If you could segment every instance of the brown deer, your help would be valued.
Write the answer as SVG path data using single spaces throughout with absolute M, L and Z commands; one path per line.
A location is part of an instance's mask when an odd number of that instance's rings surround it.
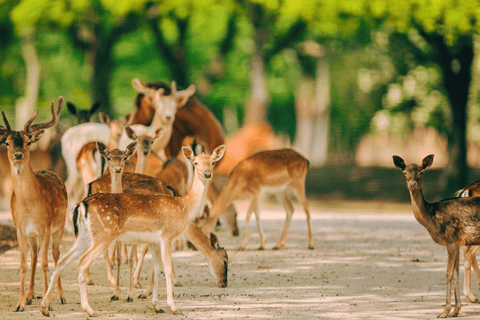
M 451 198 L 432 203 L 427 202 L 424 198 L 422 190 L 421 179 L 422 174 L 432 165 L 434 156 L 430 155 L 424 158 L 421 165 L 411 164 L 407 166 L 402 158 L 397 156 L 393 156 L 394 165 L 403 172 L 411 198 L 413 213 L 416 219 L 429 233 L 433 241 L 447 248 L 448 258 L 446 277 L 447 281 L 446 298 L 445 310 L 437 317 L 441 318 L 452 317 L 457 317 L 461 307 L 459 284 L 459 259 L 461 246 L 476 246 L 480 245 L 480 226 L 478 222 L 480 218 L 480 198 L 476 197 L 468 198 Z M 455 297 L 455 307 L 451 314 L 451 290 L 453 282 Z
M 99 193 L 86 198 L 75 208 L 77 218 L 75 222 L 78 227 L 79 235 L 75 244 L 59 263 L 52 276 L 52 281 L 58 278 L 65 267 L 76 258 L 79 258 L 77 268 L 82 307 L 89 316 L 93 316 L 94 312 L 88 302 L 87 289 L 84 273 L 95 257 L 105 250 L 113 241 L 117 240 L 132 243 L 151 243 L 154 263 L 154 285 L 152 302 L 155 312 L 163 312 L 159 305 L 158 296 L 158 286 L 160 270 L 158 255 L 158 244 L 161 249 L 161 256 L 165 272 L 167 296 L 167 303 L 173 313 L 179 313 L 174 303 L 171 273 L 173 268 L 171 253 L 172 241 L 185 231 L 204 207 L 206 202 L 206 190 L 212 178 L 213 165 L 223 157 L 225 146 L 218 146 L 211 155 L 202 154 L 194 157 L 193 151 L 187 147 L 183 148 L 185 156 L 195 165 L 195 175 L 192 188 L 188 194 L 182 197 L 174 197 L 156 194 L 145 195 L 141 194 L 103 194 Z M 54 286 L 52 282 L 42 302 L 42 311 L 43 315 L 49 315 L 50 298 Z
M 81 110 L 77 109 L 75 105 L 71 102 L 67 102 L 67 107 L 70 113 L 74 115 L 77 120 L 76 124 L 80 124 L 90 122 L 90 121 L 92 117 L 99 108 L 100 106 L 100 102 L 97 102 L 93 104 L 89 110 Z
M 464 267 L 464 284 L 463 288 L 464 294 L 469 301 L 473 303 L 478 303 L 478 298 L 472 293 L 471 288 L 472 284 L 471 271 L 472 266 L 477 280 L 477 287 L 480 288 L 480 268 L 479 268 L 476 255 L 478 250 L 480 249 L 480 246 L 469 246 L 464 248 L 464 260 L 465 258 Z M 480 196 L 480 180 L 477 180 L 466 187 L 456 192 L 456 197 L 471 197 Z
M 294 208 L 287 192 L 288 188 L 293 191 L 302 204 L 306 214 L 308 233 L 308 248 L 313 250 L 313 239 L 310 222 L 310 213 L 305 193 L 305 180 L 309 164 L 308 160 L 292 149 L 281 149 L 261 152 L 247 158 L 237 164 L 229 176 L 218 197 L 215 201 L 209 215 L 199 221 L 199 225 L 206 234 L 212 230 L 220 214 L 237 199 L 250 199 L 251 201 L 246 214 L 245 227 L 239 250 L 244 250 L 247 241 L 248 225 L 251 213 L 255 212 L 260 240 L 260 250 L 265 248 L 264 234 L 261 227 L 258 204 L 261 193 L 265 191 L 277 193 L 283 193 L 282 202 L 287 214 L 282 234 L 279 241 L 273 249 L 280 249 L 284 247 Z
M 58 97 L 57 112 L 52 101 L 51 108 L 52 120 L 32 125 L 37 115 L 37 111 L 25 124 L 23 130 L 19 131 L 12 130 L 3 110 L 2 115 L 5 127 L 0 127 L 0 144 L 6 144 L 13 185 L 13 193 L 11 200 L 12 219 L 16 229 L 20 253 L 20 297 L 14 311 L 24 311 L 25 304 L 31 305 L 34 295 L 34 281 L 38 255 L 39 244 L 41 244 L 41 267 L 43 272 L 44 294 L 48 286 L 47 274 L 48 270 L 48 249 L 50 240 L 52 236 L 52 254 L 56 266 L 60 255 L 59 246 L 64 232 L 65 220 L 67 208 L 67 194 L 65 186 L 58 175 L 50 171 L 33 171 L 31 162 L 30 151 L 31 145 L 39 140 L 47 129 L 56 125 L 64 103 L 63 97 Z M 24 288 L 27 269 L 27 248 L 29 244 L 31 248 L 31 272 L 27 294 L 24 293 Z M 57 278 L 57 297 L 61 303 L 66 304 L 60 278 Z

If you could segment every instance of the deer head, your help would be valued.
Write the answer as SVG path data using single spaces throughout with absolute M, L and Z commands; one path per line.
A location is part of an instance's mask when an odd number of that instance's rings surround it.
M 109 116 L 106 114 L 100 111 L 99 116 L 101 122 L 108 125 L 110 129 L 109 147 L 113 148 L 118 146 L 123 130 L 124 126 L 126 125 L 127 121 L 126 119 L 117 119 L 111 120 Z
M 138 145 L 137 152 L 144 155 L 145 157 L 149 154 L 151 147 L 155 140 L 161 137 L 163 133 L 163 128 L 157 128 L 153 134 L 142 134 L 138 136 L 135 132 L 131 127 L 127 125 L 125 129 L 127 135 L 130 139 L 138 142 Z
M 175 81 L 172 82 L 170 95 L 165 95 L 165 90 L 161 88 L 157 90 L 149 87 L 144 83 L 138 79 L 133 79 L 132 82 L 133 87 L 140 93 L 151 99 L 155 112 L 152 122 L 152 126 L 157 127 L 164 125 L 169 125 L 173 123 L 178 108 L 183 107 L 188 101 L 191 96 L 195 93 L 196 89 L 195 85 L 190 85 L 187 89 L 178 91 L 177 90 Z
M 129 157 L 135 153 L 137 145 L 136 140 L 128 145 L 125 151 L 119 149 L 115 149 L 111 151 L 108 150 L 106 145 L 101 142 L 96 141 L 97 149 L 102 156 L 107 160 L 109 169 L 111 174 L 122 174 L 125 164 Z
M 393 157 L 394 165 L 403 172 L 407 182 L 407 187 L 410 189 L 421 188 L 421 177 L 424 172 L 432 165 L 433 161 L 434 155 L 430 155 L 424 158 L 421 166 L 414 164 L 410 164 L 407 166 L 402 158 L 398 156 L 394 155 Z
M 90 120 L 94 113 L 98 110 L 100 106 L 100 102 L 98 102 L 94 103 L 90 109 L 91 110 L 78 110 L 74 104 L 70 102 L 67 102 L 67 107 L 70 113 L 74 115 L 75 116 L 77 120 L 77 124 L 85 123 L 90 122 Z
M 197 176 L 204 184 L 212 179 L 213 166 L 224 156 L 226 145 L 221 145 L 214 149 L 212 155 L 208 155 L 204 153 L 196 156 L 191 148 L 185 146 L 181 148 L 185 157 L 193 164 L 195 168 L 195 172 Z
M 58 97 L 57 110 L 56 112 L 54 102 L 51 103 L 51 109 L 52 119 L 45 122 L 33 125 L 32 124 L 38 114 L 38 110 L 36 110 L 30 119 L 25 124 L 23 130 L 19 131 L 12 130 L 3 110 L 2 115 L 5 126 L 0 126 L 0 144 L 5 144 L 7 147 L 8 158 L 10 162 L 14 167 L 17 174 L 21 172 L 25 164 L 30 164 L 30 148 L 31 144 L 37 142 L 42 137 L 45 132 L 45 130 L 57 124 L 64 102 L 64 97 Z

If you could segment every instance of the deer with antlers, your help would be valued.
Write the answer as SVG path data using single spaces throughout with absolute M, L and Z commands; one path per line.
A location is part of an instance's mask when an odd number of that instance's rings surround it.
M 152 302 L 155 312 L 163 312 L 159 305 L 158 296 L 158 283 L 160 271 L 158 244 L 161 249 L 161 257 L 164 267 L 166 281 L 167 303 L 174 314 L 179 312 L 174 304 L 171 273 L 173 268 L 171 253 L 172 241 L 184 232 L 204 207 L 206 202 L 206 192 L 208 185 L 211 181 L 213 166 L 222 158 L 226 146 L 218 146 L 211 155 L 202 154 L 194 157 L 193 151 L 187 147 L 183 148 L 184 155 L 195 165 L 194 183 L 191 190 L 184 197 L 174 197 L 157 194 L 105 194 L 97 193 L 83 200 L 75 209 L 78 214 L 75 222 L 78 227 L 79 235 L 75 244 L 59 263 L 52 276 L 52 281 L 58 278 L 65 267 L 74 259 L 79 258 L 77 265 L 82 307 L 89 316 L 93 316 L 94 312 L 88 302 L 86 281 L 84 273 L 95 257 L 105 250 L 115 240 L 131 243 L 151 243 L 154 263 L 154 285 Z M 48 290 L 42 302 L 42 311 L 43 315 L 49 315 L 50 298 L 55 283 L 51 282 Z
M 432 203 L 427 202 L 424 198 L 422 189 L 421 180 L 422 174 L 432 165 L 434 156 L 430 155 L 424 158 L 421 165 L 413 164 L 406 165 L 403 159 L 398 156 L 393 156 L 393 160 L 395 167 L 402 171 L 405 176 L 412 203 L 413 213 L 416 219 L 429 233 L 433 241 L 447 248 L 448 257 L 446 277 L 447 278 L 446 301 L 444 311 L 438 316 L 439 318 L 456 317 L 459 313 L 461 306 L 459 284 L 459 259 L 461 246 L 476 246 L 480 245 L 480 224 L 478 223 L 480 215 L 480 197 L 464 198 L 451 198 Z M 454 287 L 455 301 L 454 310 L 450 313 L 452 307 L 451 300 L 451 291 L 452 283 Z
M 6 127 L 0 127 L 0 144 L 5 144 L 13 182 L 13 193 L 11 200 L 12 219 L 16 229 L 20 253 L 20 297 L 14 311 L 24 311 L 25 304 L 31 305 L 34 295 L 34 282 L 39 246 L 41 246 L 41 267 L 43 272 L 44 294 L 48 286 L 47 274 L 48 270 L 48 247 L 52 236 L 52 254 L 56 266 L 60 255 L 59 246 L 64 232 L 65 220 L 67 208 L 67 194 L 65 186 L 58 175 L 50 171 L 33 171 L 30 156 L 30 146 L 41 138 L 47 129 L 56 125 L 64 103 L 63 97 L 58 97 L 57 112 L 53 101 L 51 105 L 52 120 L 37 124 L 32 124 L 36 118 L 37 112 L 25 123 L 23 131 L 13 131 L 3 111 L 2 116 Z M 24 288 L 27 269 L 27 250 L 28 244 L 31 248 L 31 273 L 27 293 L 25 296 Z M 57 277 L 57 297 L 61 303 L 65 305 L 65 299 L 60 279 Z
M 308 235 L 308 248 L 313 250 L 313 239 L 310 222 L 310 213 L 305 193 L 305 180 L 309 164 L 308 160 L 292 149 L 280 149 L 260 152 L 243 160 L 236 165 L 230 174 L 222 190 L 213 205 L 208 216 L 199 219 L 198 224 L 207 235 L 212 230 L 220 214 L 237 199 L 251 199 L 246 215 L 244 233 L 238 250 L 245 250 L 248 232 L 248 225 L 252 212 L 255 212 L 260 241 L 260 251 L 265 248 L 264 236 L 260 221 L 258 202 L 262 192 L 283 194 L 281 199 L 287 215 L 280 239 L 274 249 L 281 249 L 285 245 L 287 235 L 294 209 L 287 191 L 292 190 L 303 205 L 306 215 Z

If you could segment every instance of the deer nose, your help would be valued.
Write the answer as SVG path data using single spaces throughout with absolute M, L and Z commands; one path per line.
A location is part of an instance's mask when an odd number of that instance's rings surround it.
M 121 173 L 122 172 L 122 168 L 113 168 L 114 173 Z
M 210 179 L 212 177 L 212 173 L 208 172 L 204 172 L 204 174 L 203 172 L 204 178 Z
M 417 185 L 417 181 L 409 181 L 408 185 L 409 184 L 411 186 L 416 186 Z
M 24 156 L 24 154 L 20 152 L 15 152 L 13 155 L 14 159 L 17 160 L 21 160 Z

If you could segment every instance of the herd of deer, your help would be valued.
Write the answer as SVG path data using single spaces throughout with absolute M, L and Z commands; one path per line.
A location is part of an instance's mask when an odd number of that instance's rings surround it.
M 53 171 L 33 171 L 30 148 L 32 144 L 38 141 L 47 129 L 57 124 L 65 101 L 63 96 L 51 104 L 52 119 L 35 125 L 37 111 L 25 124 L 22 131 L 14 131 L 2 110 L 4 126 L 0 126 L 0 144 L 6 146 L 12 184 L 11 209 L 13 221 L 16 228 L 20 254 L 20 297 L 14 311 L 23 311 L 26 305 L 31 304 L 34 296 L 34 280 L 38 254 L 40 250 L 45 294 L 40 308 L 45 316 L 49 316 L 52 292 L 55 288 L 60 303 L 66 303 L 60 279 L 61 272 L 76 258 L 82 308 L 90 316 L 94 315 L 87 296 L 87 284 L 93 284 L 89 274 L 89 267 L 95 258 L 103 252 L 107 267 L 108 278 L 116 290 L 111 300 L 118 300 L 121 256 L 130 263 L 130 283 L 126 301 L 132 301 L 133 286 L 140 287 L 139 276 L 145 254 L 149 248 L 152 254 L 149 284 L 140 297 L 145 298 L 152 293 L 153 308 L 157 313 L 162 312 L 158 299 L 160 267 L 159 259 L 162 260 L 166 280 L 167 302 L 172 313 L 178 313 L 173 297 L 173 285 L 179 285 L 172 263 L 172 246 L 175 239 L 181 245 L 188 241 L 204 255 L 219 287 L 227 287 L 228 255 L 212 231 L 222 215 L 235 236 L 239 234 L 233 202 L 238 199 L 250 199 L 245 228 L 239 250 L 243 250 L 246 244 L 248 223 L 251 213 L 255 212 L 260 239 L 260 250 L 265 248 L 264 236 L 260 223 L 258 200 L 263 191 L 279 194 L 287 214 L 283 231 L 275 250 L 284 247 L 293 211 L 289 190 L 293 191 L 302 204 L 306 213 L 308 230 L 308 248 L 313 249 L 313 238 L 310 223 L 310 214 L 305 194 L 305 181 L 309 161 L 292 149 L 278 149 L 242 155 L 221 188 L 213 178 L 223 157 L 228 158 L 229 143 L 225 138 L 222 127 L 211 111 L 194 96 L 194 85 L 178 91 L 174 81 L 171 86 L 158 82 L 146 84 L 135 78 L 131 83 L 138 93 L 134 112 L 125 118 L 111 120 L 107 115 L 100 113 L 101 124 L 89 121 L 100 105 L 96 104 L 88 111 L 77 110 L 73 104 L 67 103 L 69 111 L 77 116 L 78 123 L 64 132 L 61 138 L 62 153 L 67 167 L 68 176 L 65 182 Z M 60 259 L 59 247 L 66 226 L 67 212 L 71 212 L 76 241 L 70 250 Z M 55 270 L 48 284 L 47 277 L 50 236 Z M 31 248 L 31 274 L 26 295 L 24 289 L 27 271 L 27 248 Z M 261 143 L 246 141 L 249 150 L 261 148 Z M 117 276 L 112 275 L 112 261 L 116 261 Z M 143 244 L 138 258 L 136 244 Z M 132 245 L 128 255 L 127 243 Z M 107 252 L 113 246 L 112 256 Z
M 43 315 L 49 315 L 52 292 L 56 286 L 57 297 L 62 304 L 66 303 L 60 279 L 61 272 L 76 258 L 82 308 L 90 316 L 94 315 L 87 296 L 87 284 L 93 284 L 89 274 L 89 266 L 98 255 L 104 254 L 109 280 L 115 288 L 112 300 L 118 300 L 121 256 L 130 263 L 130 283 L 126 301 L 132 301 L 133 286 L 140 287 L 139 276 L 145 254 L 150 248 L 152 255 L 149 285 L 139 297 L 144 298 L 151 294 L 154 312 L 163 312 L 158 302 L 158 287 L 161 259 L 164 267 L 168 305 L 173 313 L 178 313 L 173 297 L 173 285 L 179 285 L 172 263 L 172 246 L 174 241 L 184 238 L 181 244 L 188 240 L 204 255 L 219 287 L 227 287 L 228 255 L 212 232 L 219 218 L 224 216 L 234 235 L 239 234 L 233 202 L 238 199 L 251 199 L 246 215 L 244 232 L 238 250 L 245 250 L 250 216 L 255 212 L 261 249 L 265 249 L 265 240 L 259 217 L 259 197 L 264 192 L 278 194 L 287 214 L 282 234 L 274 249 L 284 247 L 294 208 L 288 190 L 292 190 L 305 209 L 308 234 L 308 249 L 314 249 L 308 204 L 305 195 L 305 181 L 309 161 L 291 149 L 276 149 L 254 153 L 259 145 L 257 136 L 243 141 L 250 154 L 241 154 L 236 164 L 222 166 L 229 174 L 222 189 L 213 181 L 223 157 L 228 158 L 229 143 L 225 138 L 222 127 L 215 117 L 194 95 L 194 85 L 178 91 L 174 81 L 170 87 L 162 83 L 145 83 L 135 78 L 132 83 L 137 92 L 135 112 L 122 119 L 111 120 L 107 115 L 100 113 L 101 124 L 88 121 L 100 105 L 96 104 L 88 111 L 78 111 L 72 104 L 67 103 L 69 110 L 76 115 L 79 123 L 66 131 L 61 138 L 63 155 L 68 169 L 68 177 L 65 183 L 53 171 L 33 171 L 30 150 L 31 145 L 39 140 L 47 129 L 57 124 L 64 102 L 63 97 L 59 97 L 56 110 L 53 101 L 51 105 L 52 120 L 33 125 L 37 112 L 28 120 L 21 131 L 13 131 L 3 111 L 4 126 L 0 126 L 0 143 L 6 146 L 13 188 L 11 207 L 13 222 L 16 228 L 20 254 L 20 297 L 15 311 L 23 311 L 26 304 L 31 304 L 34 296 L 34 279 L 38 256 L 40 250 L 45 294 L 41 306 Z M 461 308 L 459 288 L 459 249 L 464 245 L 465 269 L 464 294 L 470 302 L 479 302 L 471 290 L 471 268 L 473 267 L 480 288 L 480 270 L 476 257 L 480 242 L 480 180 L 457 192 L 457 197 L 430 203 L 423 198 L 421 176 L 432 164 L 434 155 L 429 155 L 419 164 L 406 165 L 402 158 L 393 155 L 394 164 L 405 175 L 415 217 L 427 230 L 435 242 L 446 247 L 448 252 L 446 306 L 440 318 L 457 316 Z M 59 248 L 64 231 L 69 205 L 73 214 L 72 219 L 77 242 L 60 260 Z M 49 285 L 47 278 L 50 236 L 55 269 Z M 27 247 L 31 248 L 31 273 L 26 296 L 24 291 L 27 269 Z M 453 282 L 455 295 L 455 307 L 451 313 L 451 288 Z M 113 275 L 111 261 L 116 261 L 118 275 Z M 239 139 L 230 143 L 238 154 Z M 141 255 L 137 255 L 136 244 L 142 244 Z M 115 248 L 110 258 L 108 250 L 113 243 Z M 125 244 L 132 244 L 130 255 Z

